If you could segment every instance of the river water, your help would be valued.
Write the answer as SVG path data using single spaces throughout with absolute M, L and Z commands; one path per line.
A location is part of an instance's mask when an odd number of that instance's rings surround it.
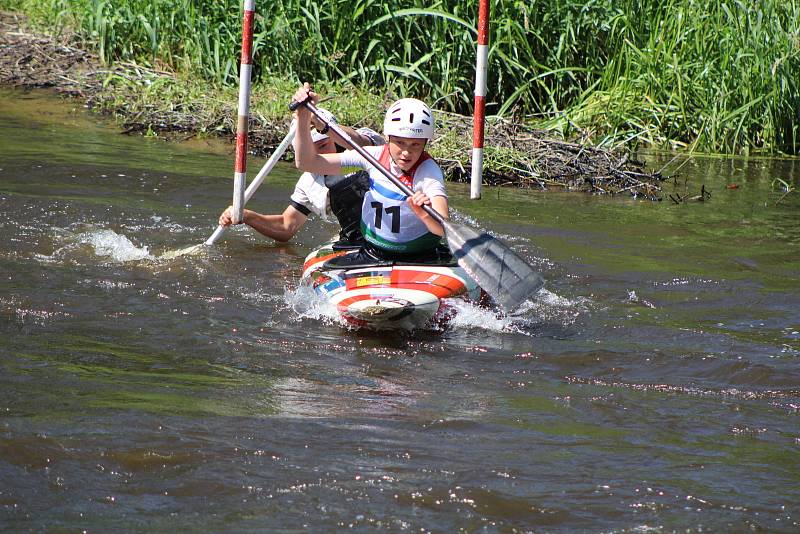
M 497 234 L 541 272 L 548 284 L 513 318 L 465 305 L 452 325 L 407 336 L 360 334 L 346 329 L 296 291 L 303 257 L 336 229 L 313 219 L 289 245 L 274 244 L 245 228 L 230 229 L 215 247 L 169 260 L 164 254 L 203 241 L 213 231 L 218 214 L 230 200 L 232 155 L 208 142 L 180 145 L 124 135 L 86 115 L 79 105 L 42 94 L 3 90 L 0 101 L 0 531 L 136 531 L 239 532 L 339 530 L 537 532 L 799 531 L 800 512 L 800 192 L 782 196 L 777 178 L 797 187 L 800 161 L 697 158 L 670 164 L 681 175 L 666 185 L 667 192 L 698 194 L 702 184 L 713 193 L 708 202 L 661 203 L 569 193 L 486 189 L 482 202 L 469 201 L 466 186 L 449 185 L 458 220 Z M 298 173 L 284 164 L 272 173 L 249 205 L 262 212 L 282 212 Z M 262 162 L 251 159 L 251 177 Z

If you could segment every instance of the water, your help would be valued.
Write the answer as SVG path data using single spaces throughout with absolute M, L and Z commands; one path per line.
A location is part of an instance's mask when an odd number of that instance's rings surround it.
M 167 260 L 168 253 L 205 240 L 230 197 L 232 156 L 209 142 L 186 147 L 124 136 L 45 94 L 3 91 L 0 99 L 0 531 L 330 531 L 335 530 L 541 532 L 799 531 L 800 503 L 800 192 L 782 198 L 771 182 L 777 177 L 798 186 L 798 161 L 693 158 L 681 168 L 675 191 L 697 194 L 702 183 L 713 192 L 710 201 L 676 204 L 489 188 L 480 203 L 469 201 L 466 187 L 449 186 L 461 221 L 493 231 L 542 272 L 547 288 L 512 318 L 465 305 L 452 325 L 409 337 L 353 333 L 295 291 L 304 254 L 335 231 L 329 224 L 311 221 L 289 245 L 277 245 L 244 228 L 231 229 L 212 249 Z M 284 165 L 275 170 L 250 204 L 261 212 L 281 212 L 297 174 Z

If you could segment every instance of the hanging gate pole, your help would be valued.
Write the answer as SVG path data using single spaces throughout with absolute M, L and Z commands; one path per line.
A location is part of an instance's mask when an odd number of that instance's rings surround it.
M 241 56 L 240 67 L 240 77 L 235 160 L 233 198 L 233 211 L 232 215 L 233 223 L 237 224 L 242 222 L 243 209 L 245 202 L 246 167 L 248 136 L 248 127 L 250 100 L 250 92 L 252 65 L 252 38 L 255 0 L 244 0 Z
M 486 82 L 488 63 L 489 21 L 490 9 L 489 0 L 480 0 L 479 5 L 478 28 L 478 39 L 476 57 L 475 90 L 474 97 L 473 146 L 472 157 L 470 199 L 481 199 L 482 172 L 484 151 L 484 137 Z

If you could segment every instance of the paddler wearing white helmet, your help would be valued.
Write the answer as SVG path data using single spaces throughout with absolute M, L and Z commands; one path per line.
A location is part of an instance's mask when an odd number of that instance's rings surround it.
M 369 171 L 370 189 L 365 193 L 361 209 L 361 229 L 366 241 L 366 252 L 380 259 L 394 259 L 408 261 L 424 260 L 436 255 L 444 230 L 440 224 L 421 208 L 428 204 L 444 218 L 448 218 L 449 208 L 441 167 L 425 151 L 426 145 L 434 137 L 435 125 L 433 112 L 424 102 L 413 98 L 402 98 L 388 107 L 384 121 L 384 136 L 388 142 L 385 146 L 364 147 L 366 151 L 410 188 L 415 193 L 408 197 L 354 149 L 334 154 L 317 152 L 307 129 L 301 126 L 310 124 L 312 113 L 304 106 L 298 107 L 296 113 L 299 127 L 295 142 L 295 164 L 299 168 L 312 173 L 333 174 L 341 172 L 342 167 L 357 167 Z M 295 92 L 294 100 L 300 102 L 310 98 L 311 102 L 316 102 L 316 95 L 307 83 Z
M 359 247 L 363 242 L 360 225 L 361 205 L 364 193 L 369 189 L 369 178 L 366 172 L 360 171 L 343 176 L 337 174 L 328 175 L 305 172 L 298 179 L 288 205 L 282 214 L 263 214 L 247 209 L 243 210 L 243 222 L 260 233 L 279 242 L 289 241 L 302 227 L 312 213 L 328 221 L 337 220 L 341 226 L 337 248 Z M 355 129 L 340 125 L 333 114 L 323 108 L 318 108 L 325 121 L 317 120 L 308 131 L 315 149 L 319 153 L 332 154 L 343 149 L 345 143 L 324 122 L 336 124 L 357 143 L 362 146 L 383 145 L 384 141 L 380 134 L 368 128 Z M 232 223 L 231 206 L 220 215 L 219 224 L 226 226 Z

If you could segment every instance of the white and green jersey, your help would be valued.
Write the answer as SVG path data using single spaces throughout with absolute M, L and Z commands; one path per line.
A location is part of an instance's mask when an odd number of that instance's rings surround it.
M 379 171 L 354 150 L 348 150 L 340 154 L 342 166 L 351 166 L 368 169 L 370 177 L 370 189 L 366 192 L 362 206 L 361 227 L 365 239 L 375 247 L 392 252 L 410 253 L 432 249 L 438 245 L 441 237 L 431 233 L 406 202 L 407 196 Z M 389 146 L 379 147 L 365 147 L 364 149 L 413 191 L 421 191 L 429 197 L 446 196 L 443 174 L 437 163 L 425 152 L 410 171 L 405 172 L 394 165 L 389 154 Z

